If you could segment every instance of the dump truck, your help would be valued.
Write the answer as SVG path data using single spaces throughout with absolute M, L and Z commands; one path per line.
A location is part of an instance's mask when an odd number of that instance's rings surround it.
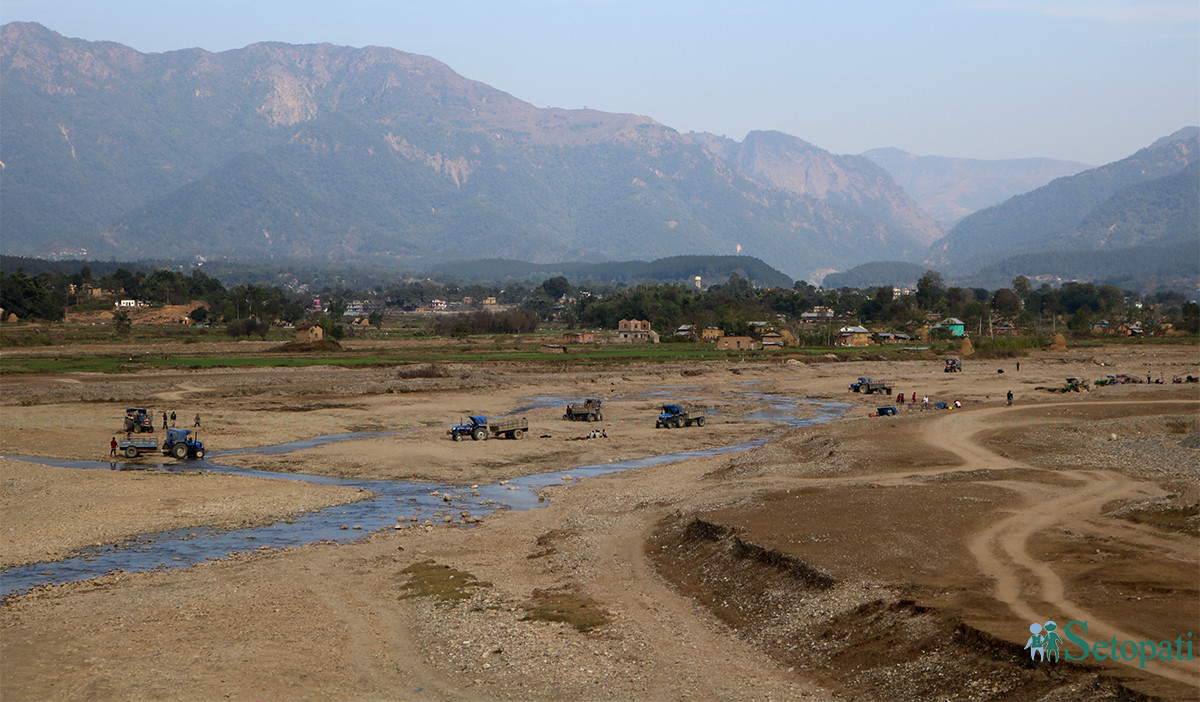
M 186 458 L 195 459 L 203 459 L 205 455 L 204 445 L 190 429 L 171 428 L 167 430 L 167 435 L 162 444 L 162 454 L 182 460 Z
M 447 432 L 456 442 L 468 437 L 477 441 L 495 437 L 502 437 L 512 439 L 522 439 L 529 427 L 527 418 L 489 421 L 486 416 L 469 416 L 467 422 L 454 426 Z
M 118 448 L 128 458 L 138 458 L 144 452 L 152 452 L 158 450 L 158 443 L 156 438 L 126 438 L 118 440 Z
M 563 416 L 563 420 L 574 421 L 586 421 L 590 422 L 603 420 L 603 416 L 601 410 L 602 401 L 598 399 L 588 399 L 582 404 L 567 404 L 565 412 Z
M 891 381 L 875 380 L 869 377 L 860 377 L 857 381 L 849 385 L 849 389 L 854 392 L 866 394 L 881 393 L 890 395 L 893 385 Z
M 123 427 L 123 431 L 128 432 L 148 433 L 154 431 L 153 416 L 147 409 L 141 408 L 127 408 L 125 414 Z
M 667 404 L 662 406 L 662 411 L 658 416 L 656 423 L 656 428 L 672 428 L 689 427 L 693 425 L 704 426 L 705 418 L 710 411 L 706 409 L 685 408 L 677 404 Z

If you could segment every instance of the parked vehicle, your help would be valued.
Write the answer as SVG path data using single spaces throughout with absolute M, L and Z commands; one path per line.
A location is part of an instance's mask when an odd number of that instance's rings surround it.
M 1088 381 L 1077 377 L 1070 377 L 1066 379 L 1063 392 L 1079 392 L 1082 390 L 1089 390 L 1089 385 Z
M 962 363 L 957 359 L 946 359 L 945 363 L 944 372 L 949 373 L 962 372 Z
M 567 404 L 563 419 L 571 421 L 603 421 L 601 409 L 602 400 L 596 399 L 589 399 L 580 405 Z
M 702 427 L 705 423 L 705 417 L 709 413 L 708 409 L 685 408 L 677 404 L 667 404 L 662 406 L 662 411 L 658 416 L 656 423 L 656 428 L 672 428 L 689 427 L 694 424 Z
M 890 394 L 893 386 L 892 381 L 876 380 L 869 377 L 860 377 L 857 381 L 849 385 L 850 390 L 857 393 L 871 394 L 876 393 Z
M 204 444 L 194 435 L 192 430 L 179 428 L 171 428 L 167 430 L 167 435 L 162 444 L 162 453 L 181 460 L 186 458 L 203 459 L 205 455 Z
M 141 408 L 127 408 L 124 420 L 124 431 L 129 432 L 148 433 L 154 431 L 153 416 L 147 409 Z
M 485 416 L 469 416 L 467 422 L 452 427 L 447 433 L 457 442 L 464 438 L 469 437 L 476 441 L 485 440 L 491 437 L 502 437 L 512 439 L 522 439 L 529 427 L 527 418 L 489 421 Z
M 144 452 L 152 452 L 157 450 L 158 446 L 157 438 L 132 438 L 120 439 L 118 443 L 119 450 L 122 451 L 127 458 L 138 458 Z

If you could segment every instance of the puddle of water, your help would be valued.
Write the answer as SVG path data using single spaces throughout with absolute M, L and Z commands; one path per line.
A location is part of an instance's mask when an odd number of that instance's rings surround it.
M 398 524 L 445 524 L 446 515 L 459 524 L 462 510 L 483 518 L 498 509 L 524 510 L 539 507 L 538 490 L 544 487 L 568 484 L 565 475 L 575 480 L 694 458 L 745 451 L 767 443 L 769 436 L 734 445 L 577 467 L 573 469 L 512 479 L 506 484 L 480 485 L 477 489 L 456 485 L 441 485 L 419 482 L 348 479 L 327 476 L 281 473 L 218 465 L 211 460 L 214 456 L 250 452 L 274 455 L 345 440 L 384 436 L 393 432 L 335 434 L 273 446 L 210 454 L 207 460 L 182 463 L 138 462 L 137 467 L 173 471 L 198 470 L 363 489 L 375 493 L 375 497 L 358 503 L 339 505 L 264 526 L 233 530 L 190 528 L 143 535 L 124 543 L 89 549 L 70 559 L 11 568 L 0 573 L 0 598 L 47 583 L 60 583 L 92 578 L 114 570 L 130 572 L 183 567 L 260 548 L 283 548 L 321 541 L 347 543 L 363 537 L 367 532 L 394 528 Z M 803 426 L 827 422 L 844 414 L 850 404 L 810 401 L 751 393 L 751 399 L 769 406 L 747 417 L 779 422 L 788 426 Z M 130 464 L 9 456 L 46 465 L 82 469 L 128 469 Z M 814 411 L 797 417 L 798 407 L 809 407 Z M 561 398 L 537 398 L 557 404 Z

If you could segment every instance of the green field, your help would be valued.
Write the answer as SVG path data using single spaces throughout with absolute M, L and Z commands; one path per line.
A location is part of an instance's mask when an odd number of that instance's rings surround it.
M 168 326 L 140 326 L 127 338 L 115 340 L 109 332 L 88 325 L 4 326 L 0 331 L 6 349 L 41 348 L 40 354 L 0 353 L 0 374 L 50 374 L 80 372 L 130 373 L 148 369 L 262 368 L 328 365 L 350 367 L 389 366 L 419 363 L 537 362 L 542 364 L 595 365 L 635 362 L 688 362 L 798 359 L 832 353 L 842 358 L 915 359 L 938 355 L 957 355 L 959 341 L 941 341 L 919 344 L 926 352 L 900 346 L 841 348 L 820 347 L 794 348 L 781 351 L 718 351 L 714 344 L 689 342 L 650 344 L 604 343 L 566 346 L 566 353 L 545 353 L 538 350 L 540 343 L 558 343 L 560 332 L 548 331 L 518 337 L 486 335 L 457 339 L 423 337 L 423 333 L 410 328 L 391 327 L 365 337 L 384 344 L 368 349 L 346 349 L 326 352 L 290 353 L 257 350 L 231 351 L 226 348 L 206 352 L 204 347 L 232 341 L 218 330 Z M 1047 340 L 1030 338 L 986 339 L 973 340 L 981 358 L 1024 355 L 1045 344 Z M 1080 339 L 1078 347 L 1117 343 L 1149 344 L 1196 343 L 1195 337 L 1135 339 Z M 149 348 L 158 343 L 185 344 L 188 351 L 145 354 L 115 353 L 109 345 L 115 343 L 126 349 Z M 292 339 L 291 333 L 274 329 L 265 340 L 282 344 Z M 64 349 L 60 355 L 45 353 L 51 345 Z

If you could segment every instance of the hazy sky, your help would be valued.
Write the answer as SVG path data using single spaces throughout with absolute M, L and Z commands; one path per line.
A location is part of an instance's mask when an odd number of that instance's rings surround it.
M 2 0 L 0 21 L 36 21 L 65 36 L 119 42 L 148 53 L 195 47 L 219 52 L 261 41 L 387 46 L 436 58 L 462 74 L 537 105 L 644 114 L 678 130 L 714 132 L 739 140 L 750 130 L 781 130 L 838 154 L 891 145 L 918 154 L 996 159 L 1044 156 L 1098 165 L 1119 159 L 1186 125 L 1200 124 L 1200 0 L 741 0 L 327 0 Z

